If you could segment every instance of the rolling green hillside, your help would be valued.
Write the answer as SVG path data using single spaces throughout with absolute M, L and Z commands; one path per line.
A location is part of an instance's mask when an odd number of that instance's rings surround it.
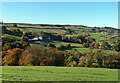
M 89 27 L 80 25 L 76 26 L 78 25 L 50 25 L 34 24 L 22 24 L 18 23 L 17 26 L 17 27 L 12 26 L 15 24 L 11 23 L 6 23 L 2 25 L 6 26 L 6 28 L 10 30 L 11 29 L 19 29 L 24 32 L 36 32 L 38 33 L 42 31 L 45 32 L 55 34 L 61 34 L 59 35 L 63 34 L 67 36 L 76 36 L 81 35 L 90 37 L 95 38 L 95 39 L 97 42 L 106 41 L 109 43 L 109 42 L 107 41 L 112 40 L 118 39 L 118 34 L 116 29 L 112 28 L 107 28 L 109 29 L 104 28 L 100 28 L 97 32 L 96 30 L 98 30 L 94 28 L 96 27 Z M 46 45 L 51 42 L 55 44 L 57 46 L 64 44 L 62 45 L 64 45 L 70 42 L 65 42 L 53 40 L 43 40 L 41 41 L 34 41 L 30 42 L 31 45 L 36 44 L 42 44 Z M 67 50 L 72 50 L 73 48 L 78 50 L 80 52 L 85 52 L 89 51 L 89 48 L 85 48 L 81 45 L 83 44 L 70 43 L 72 47 L 69 49 L 64 49 Z M 20 37 L 18 36 L 7 34 L 3 34 L 3 36 L 13 37 L 14 39 L 19 40 L 20 40 Z M 112 53 L 117 53 L 116 51 L 108 50 L 104 50 L 105 52 L 109 54 Z M 110 30 L 114 32 L 109 32 Z M 101 33 L 100 31 L 101 29 Z M 95 48 L 94 50 L 96 50 Z

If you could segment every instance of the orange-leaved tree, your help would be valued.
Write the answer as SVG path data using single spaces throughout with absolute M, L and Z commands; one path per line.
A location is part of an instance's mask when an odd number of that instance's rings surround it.
M 19 64 L 18 65 L 19 61 L 19 58 L 21 54 L 23 51 L 23 50 L 19 48 L 15 48 L 13 49 L 7 50 L 6 54 L 3 59 L 2 64 L 2 65 L 7 66 L 18 66 Z

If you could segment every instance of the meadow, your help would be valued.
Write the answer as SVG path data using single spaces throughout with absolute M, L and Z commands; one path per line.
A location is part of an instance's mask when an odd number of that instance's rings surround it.
M 100 68 L 95 68 L 79 67 L 62 67 L 58 66 L 60 67 L 50 66 L 3 66 L 2 69 L 2 77 L 3 75 L 2 80 L 5 81 L 20 81 L 18 82 L 23 81 L 74 81 L 72 82 L 77 81 L 102 81 L 100 82 L 105 81 L 118 81 L 118 69 L 114 69 Z

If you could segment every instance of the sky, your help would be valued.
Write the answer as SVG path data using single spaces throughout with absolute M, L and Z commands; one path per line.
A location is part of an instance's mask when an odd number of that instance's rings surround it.
M 94 26 L 103 27 L 105 26 L 117 28 L 118 26 L 118 3 L 116 2 L 2 2 L 2 21 L 6 23 L 23 23 L 40 24 L 62 24 L 79 25 L 84 25 L 94 27 Z

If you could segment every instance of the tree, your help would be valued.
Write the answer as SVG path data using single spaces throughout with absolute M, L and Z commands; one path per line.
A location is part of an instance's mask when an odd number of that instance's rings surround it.
M 83 47 L 87 47 L 88 48 L 89 47 L 89 43 L 87 42 L 85 43 L 83 43 Z
M 98 50 L 96 51 L 95 52 L 93 58 L 92 68 L 93 67 L 102 67 L 103 63 L 105 59 L 104 58 L 104 54 L 102 50 Z
M 99 46 L 99 43 L 95 43 L 94 48 L 99 48 L 100 44 Z
M 74 67 L 78 66 L 77 65 L 76 61 L 71 61 L 69 64 L 69 66 Z
M 79 38 L 79 43 L 82 44 L 82 40 L 80 39 Z
M 44 50 L 43 52 L 44 48 L 44 47 L 40 45 L 34 45 L 31 47 L 27 47 L 23 53 L 22 54 L 19 60 L 19 65 L 22 66 L 31 66 L 29 65 L 35 66 L 39 66 L 41 61 L 42 61 L 42 59 L 44 56 Z
M 81 67 L 85 67 L 85 65 L 86 57 L 84 56 L 82 56 L 79 61 L 78 66 Z
M 26 36 L 22 36 L 21 39 L 21 41 L 25 41 L 28 42 L 29 40 L 30 39 Z
M 12 49 L 15 48 L 19 48 L 23 49 L 22 44 L 18 41 L 13 42 L 11 43 L 11 47 Z
M 47 47 L 51 47 L 56 48 L 56 46 L 52 43 L 50 42 L 47 46 Z
M 64 45 L 61 45 L 57 48 L 60 50 L 65 49 Z
M 93 47 L 95 45 L 95 41 L 93 41 L 90 45 L 90 47 Z
M 11 43 L 5 43 L 3 47 L 2 48 L 3 51 L 7 51 L 7 50 L 11 49 Z
M 70 44 L 66 44 L 65 47 L 68 48 L 72 46 Z
M 15 27 L 17 27 L 17 24 L 12 25 Z
M 35 45 L 31 47 L 29 47 L 23 52 L 21 57 L 19 61 L 19 64 L 22 66 L 27 66 L 31 65 L 36 66 L 63 66 L 64 64 L 64 57 L 62 53 L 63 52 L 58 51 L 58 49 L 54 48 L 44 48 L 43 46 Z
M 7 52 L 3 59 L 3 63 L 1 63 L 5 66 L 18 66 L 19 64 L 19 59 L 21 54 L 23 50 L 19 48 L 15 48 L 13 49 L 11 51 L 11 49 L 7 51 Z
M 21 46 L 22 44 L 22 49 L 24 49 L 28 47 L 30 47 L 30 46 L 29 42 L 24 41 L 20 41 Z
M 12 37 L 4 36 L 2 38 L 2 46 L 4 46 L 4 44 L 9 43 L 11 43 L 15 41 L 16 40 Z
M 8 33 L 6 32 L 8 31 L 5 26 L 2 26 L 2 34 Z
M 101 44 L 101 48 L 103 49 L 110 50 L 111 48 L 111 47 L 108 43 L 108 42 L 103 41 Z
M 116 42 L 112 47 L 112 49 L 116 51 L 120 51 L 120 42 Z

